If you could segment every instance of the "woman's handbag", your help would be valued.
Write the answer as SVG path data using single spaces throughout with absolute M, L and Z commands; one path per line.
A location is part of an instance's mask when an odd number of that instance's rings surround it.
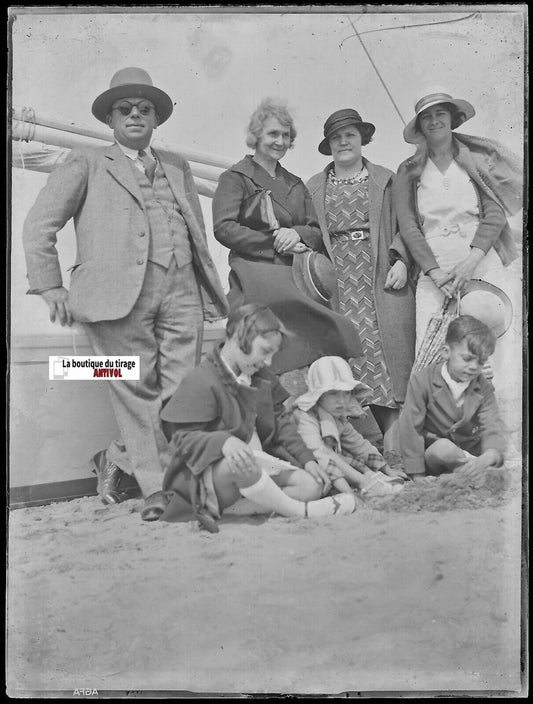
M 271 198 L 270 191 L 263 189 L 257 189 L 254 193 L 243 200 L 241 206 L 239 213 L 239 223 L 242 225 L 258 231 L 273 231 L 279 228 L 279 223 L 275 214 Z

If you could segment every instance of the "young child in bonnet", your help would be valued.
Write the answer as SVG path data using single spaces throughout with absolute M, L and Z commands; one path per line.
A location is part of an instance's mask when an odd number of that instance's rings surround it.
M 362 416 L 364 412 L 358 399 L 371 392 L 369 388 L 354 378 L 349 364 L 342 358 L 334 356 L 326 356 L 318 359 L 310 365 L 307 375 L 307 392 L 295 399 L 292 410 L 301 437 L 308 448 L 312 450 L 319 465 L 327 474 L 329 481 L 324 487 L 324 495 L 329 489 L 329 482 L 340 492 L 354 491 L 352 486 L 369 495 L 394 494 L 401 489 L 406 475 L 402 472 L 391 468 L 377 449 L 357 431 L 349 421 L 350 416 Z

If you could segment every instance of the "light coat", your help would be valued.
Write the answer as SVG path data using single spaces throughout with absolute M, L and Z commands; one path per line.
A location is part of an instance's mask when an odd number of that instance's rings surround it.
M 480 154 L 473 152 L 458 139 L 454 138 L 455 160 L 468 174 L 475 188 L 479 204 L 479 224 L 470 246 L 481 249 L 485 254 L 493 247 L 498 254 L 504 266 L 508 266 L 518 255 L 517 250 L 506 219 L 504 208 L 497 202 L 495 193 L 488 184 L 488 176 L 484 176 L 484 168 L 488 173 L 487 158 Z M 438 268 L 438 263 L 425 237 L 418 209 L 417 191 L 421 174 L 427 159 L 427 153 L 421 148 L 418 153 L 401 163 L 395 177 L 392 191 L 394 207 L 398 217 L 401 237 L 413 258 L 425 275 L 432 269 Z
M 410 372 L 414 361 L 415 339 L 415 307 L 413 282 L 408 279 L 408 283 L 400 290 L 384 289 L 387 274 L 396 257 L 396 253 L 400 255 L 410 270 L 410 257 L 397 232 L 397 222 L 392 207 L 391 186 L 393 173 L 385 168 L 362 159 L 369 175 L 368 182 L 370 239 L 372 249 L 374 268 L 372 272 L 373 292 L 377 318 L 385 362 L 391 377 L 394 399 L 400 403 L 404 400 Z M 325 203 L 327 174 L 333 164 L 329 164 L 324 170 L 310 179 L 307 185 L 310 192 L 322 232 L 323 241 L 329 256 L 333 259 L 330 236 L 327 225 Z M 359 321 L 353 320 L 356 326 Z
M 139 295 L 145 275 L 149 243 L 149 220 L 140 187 L 128 159 L 117 144 L 95 149 L 73 149 L 64 163 L 53 171 L 26 218 L 23 236 L 31 294 L 63 285 L 56 244 L 58 231 L 73 217 L 77 244 L 76 259 L 72 267 L 68 304 L 76 321 L 91 322 L 121 319 L 131 311 Z M 159 150 L 157 156 L 188 227 L 195 269 L 202 297 L 205 320 L 213 320 L 227 315 L 227 303 L 215 266 L 209 253 L 200 203 L 188 163 L 181 157 Z

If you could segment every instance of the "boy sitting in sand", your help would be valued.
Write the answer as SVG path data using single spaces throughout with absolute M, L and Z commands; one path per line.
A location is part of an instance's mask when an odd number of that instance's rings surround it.
M 405 403 L 400 416 L 400 443 L 404 465 L 408 474 L 414 477 L 426 474 L 436 476 L 446 473 L 459 472 L 464 477 L 475 482 L 481 481 L 486 468 L 502 466 L 507 434 L 500 416 L 493 389 L 482 373 L 483 366 L 494 351 L 496 342 L 493 333 L 489 327 L 472 316 L 462 315 L 452 321 L 448 328 L 443 349 L 444 362 L 436 362 L 412 375 L 408 388 Z
M 356 394 L 366 394 L 371 389 L 354 379 L 350 366 L 344 359 L 334 356 L 327 356 L 318 359 L 310 365 L 307 375 L 308 391 L 294 400 L 293 413 L 298 427 L 298 431 L 307 446 L 312 450 L 319 465 L 326 472 L 337 491 L 351 492 L 355 486 L 363 494 L 393 494 L 401 489 L 405 475 L 400 471 L 393 471 L 376 448 L 358 432 L 348 420 L 348 415 L 362 415 L 363 411 Z
M 143 520 L 175 520 L 189 501 L 201 525 L 213 532 L 218 531 L 217 521 L 224 510 L 244 496 L 280 515 L 312 518 L 352 513 L 355 509 L 354 494 L 341 494 L 321 499 L 321 481 L 325 478 L 311 451 L 303 444 L 292 419 L 282 404 L 288 395 L 268 367 L 287 334 L 280 321 L 268 308 L 250 303 L 234 311 L 228 318 L 225 340 L 217 345 L 202 363 L 186 375 L 179 388 L 163 410 L 161 417 L 167 423 L 173 456 L 163 481 L 163 491 L 153 496 L 151 506 L 145 507 L 142 514 Z

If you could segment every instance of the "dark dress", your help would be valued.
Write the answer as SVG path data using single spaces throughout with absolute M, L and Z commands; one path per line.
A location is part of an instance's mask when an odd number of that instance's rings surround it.
M 270 307 L 292 334 L 273 361 L 273 369 L 278 374 L 306 366 L 322 356 L 335 355 L 348 359 L 361 355 L 361 347 L 356 328 L 345 317 L 305 296 L 296 286 L 292 277 L 292 254 L 280 255 L 274 250 L 272 230 L 255 230 L 242 224 L 240 212 L 243 200 L 261 188 L 270 191 L 275 214 L 280 227 L 292 228 L 297 231 L 303 243 L 314 251 L 323 251 L 322 236 L 309 192 L 301 180 L 278 164 L 275 179 L 250 156 L 246 157 L 221 175 L 213 201 L 213 225 L 216 239 L 230 249 L 229 258 L 230 268 L 228 301 L 232 310 L 245 303 L 261 303 Z

